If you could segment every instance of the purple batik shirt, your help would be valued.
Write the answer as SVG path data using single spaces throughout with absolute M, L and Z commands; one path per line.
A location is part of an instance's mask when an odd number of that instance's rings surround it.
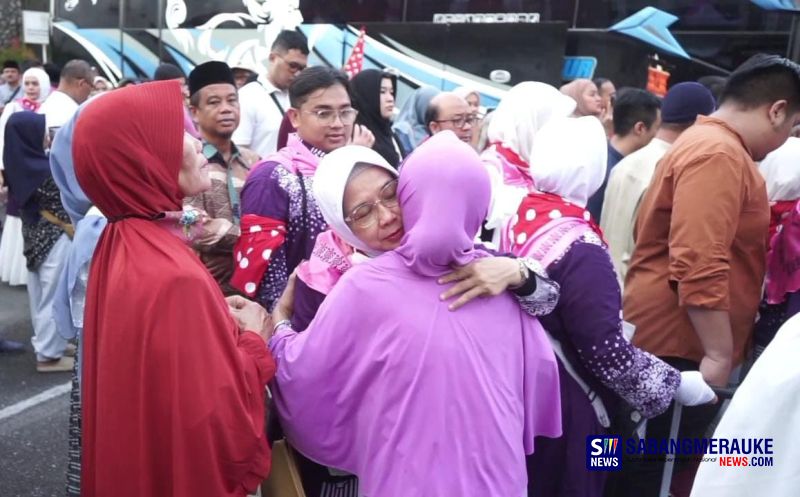
M 595 233 L 589 232 L 573 243 L 565 253 L 546 268 L 549 276 L 560 285 L 561 295 L 554 312 L 539 319 L 548 332 L 561 343 L 566 357 L 582 379 L 609 404 L 614 405 L 619 397 L 648 418 L 660 414 L 668 407 L 680 382 L 679 372 L 648 353 L 631 345 L 622 335 L 621 295 L 612 262 L 603 243 Z
M 312 190 L 313 178 L 290 170 L 285 166 L 276 162 L 267 161 L 257 166 L 249 176 L 242 191 L 241 200 L 242 214 L 253 214 L 286 222 L 287 232 L 284 244 L 273 254 L 266 272 L 259 285 L 256 296 L 258 302 L 271 311 L 285 289 L 289 276 L 302 260 L 307 259 L 311 254 L 317 235 L 326 229 L 326 224 L 317 204 Z M 309 147 L 314 155 L 321 156 L 321 152 Z

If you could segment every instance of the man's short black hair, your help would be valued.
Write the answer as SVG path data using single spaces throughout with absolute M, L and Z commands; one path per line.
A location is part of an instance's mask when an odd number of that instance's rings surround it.
M 638 122 L 643 122 L 648 129 L 654 124 L 657 119 L 659 110 L 661 106 L 661 102 L 656 96 L 649 92 L 641 89 L 628 87 L 617 90 L 613 112 L 613 118 L 614 134 L 621 136 L 627 136 Z
M 306 69 L 299 73 L 290 86 L 289 91 L 290 104 L 293 108 L 298 109 L 307 101 L 309 95 L 319 90 L 331 87 L 335 85 L 342 85 L 350 96 L 351 94 L 350 87 L 348 78 L 346 74 L 339 70 L 323 66 L 315 66 Z
M 300 32 L 292 30 L 283 30 L 278 35 L 272 45 L 271 50 L 275 52 L 279 52 L 284 53 L 294 49 L 299 51 L 305 55 L 309 55 L 308 43 L 306 37 Z
M 726 77 L 715 75 L 709 75 L 698 78 L 697 82 L 707 88 L 715 99 L 718 105 L 719 104 L 723 90 L 727 81 Z
M 60 73 L 60 78 L 66 81 L 75 81 L 83 79 L 87 81 L 91 84 L 93 84 L 94 74 L 92 68 L 89 63 L 84 60 L 78 59 L 74 59 L 67 62 L 61 70 Z
M 611 82 L 611 80 L 607 78 L 602 77 L 598 77 L 593 79 L 593 81 L 599 91 L 601 91 L 601 89 L 602 85 L 608 82 Z
M 21 64 L 20 70 L 23 73 L 29 69 L 35 67 L 44 69 L 43 65 L 41 61 L 37 59 L 25 59 Z M 52 84 L 52 79 L 51 82 Z
M 56 87 L 59 85 L 61 77 L 61 68 L 57 65 L 53 63 L 46 63 L 42 65 L 42 69 L 43 69 L 50 79 L 52 86 Z
M 439 117 L 440 110 L 440 106 L 436 104 L 434 97 L 431 101 L 427 107 L 424 116 L 425 127 L 430 135 L 433 135 L 433 132 L 430 127 L 431 123 L 437 121 Z
M 733 102 L 746 109 L 755 108 L 765 104 L 771 104 L 780 100 L 787 100 L 790 111 L 795 112 L 800 109 L 800 66 L 785 58 L 776 55 L 758 54 L 750 58 L 740 66 L 730 75 L 720 97 L 720 105 Z
M 160 81 L 184 78 L 186 76 L 181 69 L 177 66 L 171 63 L 166 62 L 159 64 L 154 73 L 153 80 L 156 81 Z

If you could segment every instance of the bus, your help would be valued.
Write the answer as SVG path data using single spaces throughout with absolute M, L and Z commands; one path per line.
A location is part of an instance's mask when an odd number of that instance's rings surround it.
M 59 0 L 53 5 L 52 56 L 59 63 L 76 57 L 90 60 L 113 84 L 124 78 L 149 79 L 160 61 L 172 62 L 188 73 L 195 65 L 213 59 L 263 72 L 266 68 L 271 42 L 281 29 L 296 29 L 308 36 L 311 53 L 309 63 L 343 67 L 363 28 L 365 44 L 364 68 L 390 68 L 400 73 L 399 101 L 409 91 L 425 83 L 445 91 L 462 85 L 478 89 L 490 108 L 511 85 L 527 80 L 541 81 L 557 86 L 576 77 L 606 77 L 620 86 L 646 86 L 648 69 L 656 61 L 671 74 L 670 83 L 692 80 L 708 75 L 725 75 L 757 51 L 787 55 L 794 43 L 795 14 L 786 1 L 704 0 L 670 0 L 657 2 L 657 10 L 673 20 L 660 27 L 673 40 L 674 51 L 613 29 L 620 21 L 633 19 L 645 9 L 654 9 L 648 2 L 633 0 L 251 0 Z

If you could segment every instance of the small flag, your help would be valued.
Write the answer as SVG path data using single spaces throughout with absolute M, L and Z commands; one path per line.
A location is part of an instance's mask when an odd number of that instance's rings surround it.
M 648 67 L 648 80 L 646 89 L 650 92 L 662 98 L 666 95 L 670 73 L 666 71 L 659 65 L 655 67 Z
M 360 30 L 358 38 L 348 59 L 344 66 L 344 70 L 350 79 L 351 79 L 362 70 L 364 57 L 365 39 L 365 35 L 366 31 L 363 25 Z

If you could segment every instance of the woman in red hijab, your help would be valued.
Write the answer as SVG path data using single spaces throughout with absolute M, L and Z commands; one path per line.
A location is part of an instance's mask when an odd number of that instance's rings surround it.
M 105 95 L 86 107 L 78 119 L 74 134 L 73 155 L 78 182 L 91 200 L 110 221 L 98 243 L 91 266 L 85 312 L 83 344 L 83 442 L 81 496 L 107 496 L 236 497 L 252 493 L 269 472 L 270 456 L 264 432 L 265 387 L 276 368 L 259 333 L 267 323 L 265 312 L 230 311 L 214 280 L 187 244 L 193 235 L 192 216 L 180 213 L 183 197 L 197 194 L 211 185 L 198 141 L 184 134 L 181 90 L 177 82 L 167 81 L 134 86 Z

